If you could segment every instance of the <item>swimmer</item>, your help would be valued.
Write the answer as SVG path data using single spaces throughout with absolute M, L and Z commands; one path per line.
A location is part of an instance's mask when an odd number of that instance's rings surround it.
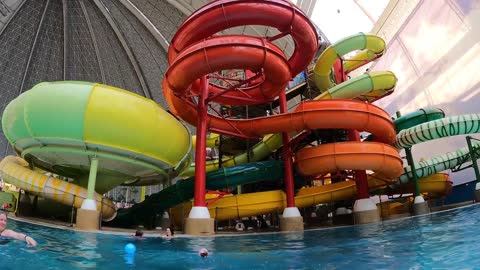
M 139 239 L 140 240 L 144 239 L 143 234 L 144 234 L 142 230 L 139 228 L 135 231 L 135 236 L 134 234 L 135 239 Z
M 201 250 L 200 248 L 199 255 L 203 258 L 208 257 L 208 250 L 204 248 L 202 248 Z
M 174 233 L 172 229 L 170 228 L 166 228 L 166 232 L 164 237 L 167 238 L 173 238 Z
M 37 245 L 37 242 L 31 237 L 27 235 L 22 233 L 18 233 L 10 229 L 6 229 L 7 223 L 7 213 L 2 211 L 0 211 L 0 236 L 4 237 L 13 238 L 19 240 L 25 241 L 28 245 L 35 246 Z

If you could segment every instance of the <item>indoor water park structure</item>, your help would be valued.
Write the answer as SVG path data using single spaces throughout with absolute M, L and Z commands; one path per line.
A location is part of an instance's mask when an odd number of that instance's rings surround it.
M 354 224 L 381 222 L 385 206 L 394 213 L 397 206 L 418 215 L 428 213 L 430 201 L 445 197 L 451 192 L 452 182 L 447 171 L 473 167 L 477 180 L 480 173 L 476 163 L 480 142 L 474 136 L 480 132 L 480 113 L 446 115 L 441 107 L 419 107 L 409 111 L 397 110 L 393 116 L 378 104 L 386 99 L 395 100 L 398 77 L 390 70 L 361 71 L 386 54 L 387 44 L 380 35 L 361 33 L 353 34 L 330 44 L 302 10 L 287 0 L 250 1 L 244 0 L 218 0 L 207 3 L 182 20 L 169 40 L 160 40 L 168 62 L 163 73 L 153 74 L 162 81 L 150 89 L 151 81 L 140 72 L 149 67 L 140 65 L 121 33 L 115 31 L 118 42 L 111 49 L 123 47 L 122 53 L 134 64 L 125 64 L 138 77 L 134 83 L 125 83 L 124 88 L 136 87 L 136 93 L 109 84 L 107 79 L 117 67 L 98 65 L 103 80 L 86 80 L 68 77 L 50 78 L 34 84 L 9 102 L 2 111 L 2 130 L 13 152 L 1 158 L 0 171 L 3 181 L 23 191 L 14 195 L 0 197 L 11 202 L 9 209 L 16 212 L 26 205 L 32 208 L 50 207 L 53 212 L 57 204 L 75 208 L 75 225 L 77 229 L 98 230 L 102 225 L 129 228 L 140 226 L 155 228 L 156 218 L 168 212 L 169 222 L 189 235 L 214 235 L 217 222 L 235 220 L 237 231 L 246 229 L 241 219 L 276 214 L 280 231 L 303 231 L 307 212 L 321 205 L 338 203 L 338 208 L 352 208 Z M 129 208 L 118 210 L 116 204 L 104 195 L 118 186 L 147 186 L 172 183 Z M 468 135 L 462 147 L 418 162 L 411 149 L 424 143 L 445 140 L 458 135 Z M 400 205 L 375 202 L 371 197 L 387 195 L 410 198 Z M 246 31 L 231 34 L 230 29 L 259 26 L 271 29 L 263 35 Z M 92 19 L 102 13 L 113 28 L 117 27 L 106 4 L 91 15 Z M 93 8 L 93 2 L 84 1 L 76 8 L 85 12 Z M 101 39 L 98 35 L 92 44 L 99 56 Z M 25 9 L 39 3 L 23 3 Z

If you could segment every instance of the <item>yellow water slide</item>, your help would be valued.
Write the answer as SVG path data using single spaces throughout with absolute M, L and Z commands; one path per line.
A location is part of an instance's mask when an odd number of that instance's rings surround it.
M 87 197 L 87 189 L 81 187 L 68 182 L 40 172 L 30 170 L 26 161 L 20 158 L 12 156 L 8 156 L 0 162 L 0 172 L 4 181 L 22 189 L 26 190 L 30 193 L 68 205 L 72 205 L 77 208 L 80 208 L 83 202 Z M 108 221 L 116 217 L 116 207 L 112 202 L 101 195 L 95 192 L 94 197 L 97 206 L 97 210 L 101 212 L 103 220 Z
M 218 200 L 214 198 L 207 201 L 210 217 L 220 220 L 237 219 L 243 217 L 254 216 L 277 211 L 281 214 L 286 206 L 286 193 L 280 190 L 225 196 Z M 298 208 L 324 203 L 328 203 L 343 200 L 354 200 L 357 194 L 355 181 L 342 181 L 342 182 L 319 186 L 309 187 L 303 188 L 298 191 L 295 197 L 295 203 Z M 447 174 L 438 173 L 423 178 L 419 180 L 420 190 L 423 193 L 436 194 L 447 194 L 452 186 Z M 172 208 L 170 212 L 176 224 L 183 224 L 183 219 L 187 217 L 194 202 L 187 202 Z M 368 182 L 370 190 L 373 190 L 385 187 L 386 182 L 377 178 L 369 177 Z M 414 192 L 414 186 L 409 189 L 405 189 L 404 192 Z

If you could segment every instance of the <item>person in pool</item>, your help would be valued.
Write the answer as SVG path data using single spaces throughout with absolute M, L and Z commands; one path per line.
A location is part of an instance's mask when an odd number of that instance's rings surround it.
M 37 245 L 37 242 L 31 237 L 26 234 L 20 233 L 18 233 L 10 229 L 6 229 L 7 223 L 7 213 L 3 211 L 0 211 L 0 236 L 9 238 L 13 238 L 19 240 L 25 241 L 28 245 L 35 246 Z
M 203 258 L 204 258 L 208 257 L 209 253 L 207 249 L 203 248 L 201 248 L 199 252 L 199 255 Z
M 144 234 L 141 228 L 137 228 L 136 232 L 135 230 L 135 235 L 133 237 L 137 240 L 143 240 L 144 238 L 143 236 Z
M 166 230 L 164 237 L 165 238 L 169 239 L 173 238 L 174 232 L 172 228 L 171 227 L 167 227 Z

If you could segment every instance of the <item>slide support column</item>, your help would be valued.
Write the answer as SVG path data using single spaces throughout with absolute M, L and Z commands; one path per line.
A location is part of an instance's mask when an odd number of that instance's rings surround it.
M 100 211 L 97 210 L 97 204 L 95 198 L 95 190 L 96 180 L 98 168 L 99 159 L 95 156 L 90 158 L 90 167 L 88 183 L 87 190 L 87 198 L 83 200 L 81 208 L 77 210 L 76 225 L 76 229 L 87 230 L 98 230 L 100 227 Z
M 418 177 L 416 173 L 416 170 L 415 165 L 413 160 L 413 156 L 411 152 L 411 148 L 405 148 L 405 151 L 408 164 L 410 167 L 412 175 L 412 178 L 415 184 L 415 194 L 414 192 L 415 197 L 418 196 L 420 196 L 420 191 L 418 181 Z
M 368 185 L 367 175 L 365 170 L 356 170 L 355 173 L 355 178 L 357 190 L 357 199 L 363 199 L 370 198 L 369 194 Z M 350 142 L 351 141 L 360 141 L 360 135 L 358 131 L 356 130 L 349 130 L 348 133 Z
M 477 161 L 477 157 L 475 149 L 474 149 L 471 141 L 475 139 L 470 136 L 467 136 L 466 138 L 469 151 L 472 163 L 472 166 L 474 169 L 476 180 L 475 193 L 475 200 L 476 202 L 480 202 L 480 172 Z
M 87 191 L 87 199 L 89 200 L 93 200 L 94 198 L 95 187 L 96 183 L 96 179 L 98 167 L 98 158 L 94 157 L 90 159 L 91 160 L 89 176 Z
M 201 76 L 201 86 L 198 104 L 197 134 L 195 154 L 195 172 L 194 195 L 194 204 L 190 212 L 188 217 L 185 221 L 185 234 L 196 235 L 210 235 L 214 234 L 214 219 L 210 218 L 210 214 L 205 202 L 206 186 L 206 145 L 207 123 L 207 113 L 208 81 L 207 76 Z
M 284 210 L 282 217 L 280 220 L 280 231 L 303 231 L 304 229 L 303 218 L 300 213 L 298 209 L 295 205 L 294 190 L 294 184 L 292 164 L 290 146 L 290 137 L 287 131 L 282 133 L 283 141 L 283 148 L 284 172 L 287 206 Z M 286 95 L 285 91 L 282 91 L 279 97 L 280 112 L 283 114 L 288 112 Z
M 416 173 L 416 170 L 415 165 L 413 160 L 413 156 L 411 152 L 411 148 L 405 148 L 405 150 L 407 161 L 410 167 L 411 172 L 415 187 L 415 196 L 413 208 L 413 214 L 416 215 L 420 215 L 430 213 L 430 210 L 428 204 L 420 193 L 420 190 L 418 181 L 418 177 Z
M 353 211 L 354 224 L 359 224 L 372 223 L 381 221 L 381 217 L 376 204 L 370 197 L 368 187 L 368 182 L 367 175 L 365 170 L 355 170 L 355 179 L 357 190 L 357 199 L 354 204 Z M 361 141 L 359 132 L 356 130 L 348 130 L 348 136 L 350 141 Z

